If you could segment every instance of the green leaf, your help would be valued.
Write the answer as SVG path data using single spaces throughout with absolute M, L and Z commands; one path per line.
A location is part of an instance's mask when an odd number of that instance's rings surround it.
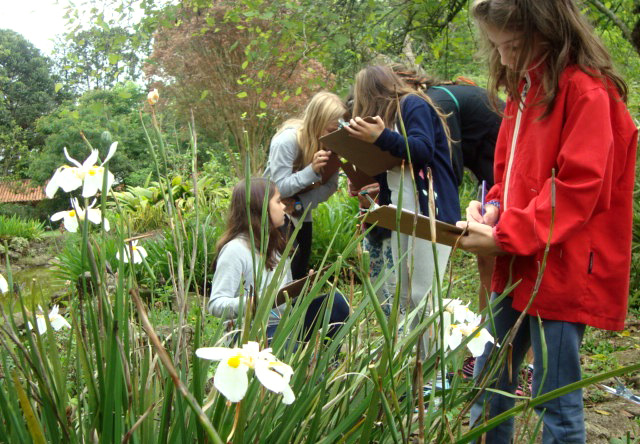
M 238 99 L 239 98 L 243 98 L 247 97 L 248 93 L 244 91 L 237 94 Z
M 54 89 L 55 93 L 59 92 L 63 85 L 62 83 L 56 83 Z
M 242 64 L 241 67 L 243 70 L 247 68 L 249 62 L 247 61 L 249 60 L 245 60 Z
M 92 103 L 88 106 L 91 111 L 96 114 L 100 114 L 104 111 L 105 105 L 103 102 L 99 102 L 97 101 Z
M 119 97 L 124 99 L 128 99 L 132 97 L 132 94 L 128 91 L 126 91 L 122 90 L 124 91 L 119 91 L 118 94 Z
M 259 102 L 259 106 L 262 110 L 263 109 L 267 108 L 267 104 L 263 101 L 261 101 Z
M 202 92 L 200 96 L 200 100 L 204 100 L 208 95 L 209 94 L 209 90 L 206 90 L 202 91 Z
M 121 56 L 117 54 L 109 54 L 108 56 L 108 60 L 111 65 L 114 65 L 118 63 L 119 60 L 120 62 Z
M 302 92 L 302 87 L 298 87 L 295 92 L 296 97 L 297 96 L 301 94 Z

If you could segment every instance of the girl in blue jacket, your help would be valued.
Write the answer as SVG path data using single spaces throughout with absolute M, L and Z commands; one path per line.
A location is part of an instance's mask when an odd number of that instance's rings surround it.
M 457 185 L 451 161 L 451 154 L 445 117 L 424 93 L 415 90 L 402 81 L 388 66 L 370 66 L 360 71 L 355 78 L 353 116 L 347 130 L 352 136 L 375 145 L 397 157 L 405 160 L 404 167 L 398 165 L 375 178 L 380 185 L 379 204 L 397 204 L 402 191 L 402 208 L 411 211 L 428 215 L 428 188 L 426 172 L 427 166 L 432 170 L 437 219 L 453 224 L 459 218 L 460 212 Z M 436 259 L 429 241 L 393 232 L 391 242 L 394 258 L 402 287 L 400 304 L 409 314 L 417 307 L 422 307 L 413 316 L 409 316 L 411 329 L 419 323 L 425 308 L 427 314 L 433 305 L 428 299 L 434 281 Z M 442 280 L 451 248 L 437 243 L 438 276 Z M 420 349 L 422 358 L 431 353 L 429 337 L 425 334 L 422 338 Z M 406 131 L 408 148 L 401 132 L 400 116 Z M 374 123 L 366 122 L 363 117 L 374 116 Z M 401 116 L 397 115 L 399 99 Z

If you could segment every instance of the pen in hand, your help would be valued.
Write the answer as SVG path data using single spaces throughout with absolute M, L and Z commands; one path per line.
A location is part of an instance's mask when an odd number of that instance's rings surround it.
M 363 190 L 359 192 L 360 195 L 366 197 L 370 203 L 370 209 L 376 209 L 378 206 L 375 202 L 370 196 L 367 190 Z
M 481 194 L 480 198 L 481 204 L 481 215 L 484 216 L 485 212 L 485 208 L 486 190 L 487 192 L 486 185 L 486 180 L 482 180 L 481 187 Z

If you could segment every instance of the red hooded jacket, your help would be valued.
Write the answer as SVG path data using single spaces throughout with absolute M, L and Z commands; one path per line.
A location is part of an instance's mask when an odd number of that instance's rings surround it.
M 532 70 L 523 86 L 525 105 L 519 116 L 516 101 L 508 100 L 496 147 L 494 171 L 496 182 L 485 199 L 500 201 L 500 217 L 493 232 L 497 245 L 510 255 L 497 257 L 492 286 L 493 291 L 501 292 L 511 284 L 520 281 L 511 293 L 514 309 L 525 310 L 532 294 L 548 238 L 552 216 L 551 171 L 555 169 L 555 209 L 551 245 L 539 291 L 528 313 L 546 319 L 575 322 L 612 330 L 623 329 L 628 299 L 632 228 L 632 212 L 637 136 L 637 130 L 626 107 L 613 86 L 606 87 L 602 79 L 591 77 L 573 65 L 562 73 L 552 112 L 542 119 L 546 106 L 534 105 L 543 95 L 540 73 Z

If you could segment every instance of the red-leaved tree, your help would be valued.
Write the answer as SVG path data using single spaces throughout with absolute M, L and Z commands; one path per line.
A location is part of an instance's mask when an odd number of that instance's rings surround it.
M 325 69 L 317 62 L 304 56 L 304 48 L 297 38 L 269 18 L 272 12 L 252 11 L 250 18 L 238 13 L 231 2 L 217 2 L 205 9 L 186 8 L 179 14 L 180 18 L 173 26 L 160 28 L 156 33 L 153 53 L 145 68 L 146 75 L 155 80 L 163 97 L 167 99 L 186 120 L 193 109 L 198 132 L 220 142 L 234 153 L 231 160 L 238 176 L 243 176 L 246 157 L 250 158 L 252 174 L 260 173 L 266 160 L 269 141 L 278 125 L 285 119 L 299 114 L 312 94 L 328 85 L 330 78 Z

